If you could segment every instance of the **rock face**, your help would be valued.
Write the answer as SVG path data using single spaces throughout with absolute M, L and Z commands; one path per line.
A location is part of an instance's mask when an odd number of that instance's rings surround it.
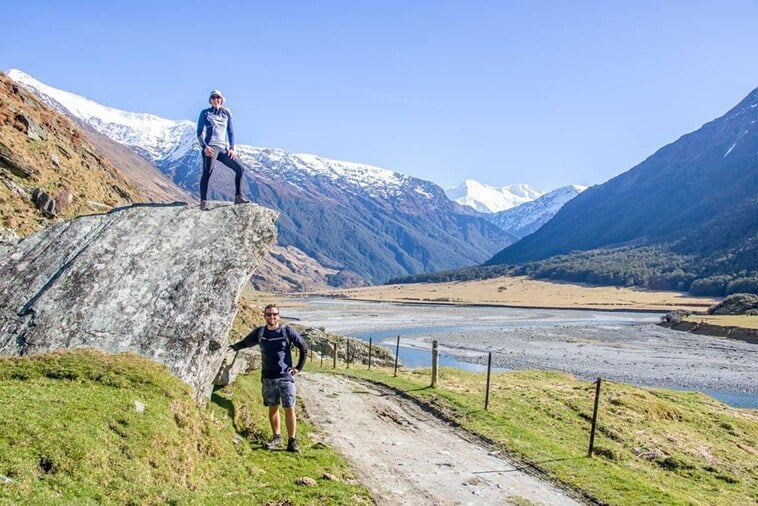
M 60 349 L 90 347 L 113 353 L 131 351 L 164 364 L 176 375 L 192 385 L 198 403 L 207 400 L 227 347 L 228 335 L 236 309 L 236 301 L 244 285 L 276 239 L 276 212 L 253 204 L 237 205 L 213 203 L 210 212 L 202 212 L 196 206 L 148 204 L 116 209 L 107 214 L 82 217 L 55 225 L 12 245 L 0 244 L 0 355 L 38 354 Z
M 225 386 L 234 382 L 238 375 L 247 373 L 258 367 L 258 359 L 261 355 L 257 350 L 253 351 L 250 347 L 234 353 L 231 349 L 223 361 L 213 382 L 217 386 Z

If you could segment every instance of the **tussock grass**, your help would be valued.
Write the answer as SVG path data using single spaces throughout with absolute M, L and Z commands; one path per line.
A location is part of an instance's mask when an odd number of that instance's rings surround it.
M 308 423 L 299 423 L 299 437 L 303 451 L 300 455 L 262 450 L 260 442 L 270 436 L 266 409 L 260 403 L 260 378 L 256 374 L 239 378 L 235 385 L 216 391 L 208 408 L 196 407 L 188 387 L 158 364 L 131 354 L 109 355 L 89 349 L 36 357 L 0 359 L 0 504 L 277 504 L 370 503 L 370 494 L 356 482 L 346 462 L 326 446 L 310 442 Z M 295 482 L 302 477 L 313 478 L 315 485 L 306 487 Z
M 754 410 L 733 409 L 701 393 L 641 388 L 603 380 L 593 458 L 587 456 L 595 387 L 594 382 L 580 381 L 565 373 L 533 371 L 498 373 L 492 374 L 489 409 L 484 411 L 485 374 L 442 367 L 437 388 L 430 388 L 430 369 L 399 370 L 398 377 L 393 377 L 391 369 L 369 371 L 352 368 L 338 372 L 388 385 L 418 400 L 491 443 L 508 455 L 526 463 L 600 503 L 617 505 L 670 504 L 722 505 L 755 504 L 758 499 L 758 413 Z

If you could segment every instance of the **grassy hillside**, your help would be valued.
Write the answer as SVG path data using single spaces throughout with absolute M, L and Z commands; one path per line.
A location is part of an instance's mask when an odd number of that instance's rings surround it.
M 258 374 L 238 378 L 236 384 L 216 391 L 208 408 L 196 407 L 185 384 L 168 374 L 162 366 L 130 354 L 110 356 L 96 351 L 81 350 L 38 357 L 0 359 L 0 504 L 167 504 L 371 504 L 370 493 L 359 485 L 345 461 L 311 435 L 313 429 L 302 419 L 298 429 L 304 452 L 299 455 L 261 450 L 260 443 L 270 436 L 266 412 L 260 402 Z M 563 373 L 528 371 L 493 374 L 488 411 L 483 410 L 485 375 L 442 367 L 437 388 L 429 388 L 429 369 L 400 370 L 397 377 L 374 366 L 371 372 L 355 368 L 339 371 L 389 385 L 489 441 L 491 445 L 601 504 L 626 505 L 655 504 L 719 505 L 754 504 L 758 499 L 758 413 L 754 410 L 733 409 L 703 394 L 644 388 L 603 381 L 593 458 L 586 457 L 595 385 Z M 300 478 L 311 478 L 308 486 Z
M 737 293 L 758 293 L 758 276 L 753 255 L 742 251 L 740 258 L 751 258 L 742 262 L 746 267 L 751 261 L 754 266 L 742 268 L 726 274 L 717 265 L 725 265 L 716 258 L 704 259 L 693 254 L 684 255 L 675 252 L 667 245 L 654 246 L 605 248 L 574 252 L 520 265 L 508 264 L 485 265 L 393 279 L 386 284 L 433 283 L 460 282 L 491 279 L 507 275 L 526 276 L 536 279 L 571 282 L 601 286 L 636 287 L 654 290 L 688 291 L 692 296 L 719 297 Z M 729 254 L 730 262 L 739 256 Z
M 602 385 L 593 457 L 587 457 L 595 385 L 563 373 L 531 371 L 493 373 L 488 411 L 484 410 L 486 375 L 442 367 L 437 388 L 430 388 L 430 369 L 401 370 L 395 378 L 392 369 L 369 371 L 352 368 L 340 372 L 388 385 L 419 401 L 466 429 L 479 435 L 505 454 L 526 462 L 547 475 L 601 504 L 622 505 L 720 505 L 755 504 L 758 499 L 758 411 L 731 408 L 701 393 L 642 388 L 604 381 Z
M 72 202 L 57 216 L 64 218 L 107 211 L 116 206 L 145 201 L 136 187 L 121 175 L 118 170 L 87 141 L 81 131 L 66 118 L 48 108 L 33 95 L 0 73 L 0 237 L 7 235 L 24 236 L 48 226 L 56 218 L 46 216 L 37 209 L 33 200 L 34 190 L 40 190 L 53 197 L 58 195 L 60 200 L 68 200 L 64 197 L 69 194 Z
M 265 408 L 260 403 L 260 380 L 256 374 L 240 378 L 235 385 L 216 391 L 208 408 L 197 408 L 186 385 L 155 363 L 130 354 L 110 356 L 99 352 L 81 350 L 30 358 L 0 358 L 0 504 L 263 504 L 370 504 L 369 492 L 357 484 L 345 461 L 327 447 L 310 441 L 310 427 L 305 423 L 298 424 L 303 453 L 271 452 L 260 448 L 260 442 L 271 436 Z M 298 478 L 312 478 L 311 486 L 298 484 Z

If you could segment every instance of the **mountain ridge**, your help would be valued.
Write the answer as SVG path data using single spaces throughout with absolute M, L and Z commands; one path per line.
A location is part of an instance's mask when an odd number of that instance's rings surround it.
M 502 229 L 514 235 L 520 239 L 532 233 L 537 230 L 548 221 L 569 201 L 586 189 L 586 187 L 577 185 L 568 185 L 544 194 L 534 200 L 524 203 L 509 209 L 488 215 L 487 218 Z
M 319 261 L 323 266 L 339 271 L 328 278 L 331 285 L 339 286 L 346 281 L 352 287 L 362 279 L 372 284 L 401 275 L 460 267 L 482 262 L 516 239 L 486 220 L 474 211 L 449 201 L 437 185 L 392 171 L 354 162 L 343 162 L 305 154 L 293 155 L 282 150 L 238 145 L 237 150 L 240 159 L 247 168 L 243 180 L 243 192 L 256 202 L 281 212 L 278 223 L 280 245 L 285 248 L 293 246 Z M 91 108 L 92 101 L 78 101 L 74 107 L 81 119 L 102 133 L 129 145 L 149 159 L 178 185 L 194 193 L 198 192 L 200 173 L 200 157 L 193 124 L 189 121 L 159 122 L 154 115 L 141 116 L 152 125 L 145 134 L 130 132 L 135 115 L 110 108 Z M 215 171 L 209 187 L 209 199 L 229 200 L 234 196 L 231 172 L 222 168 Z M 49 98 L 65 109 L 58 100 L 68 100 L 72 96 L 66 92 Z M 11 74 L 27 83 L 37 81 L 17 70 Z M 102 110 L 112 123 L 107 125 L 96 113 Z M 36 94 L 46 89 L 36 83 Z
M 9 69 L 7 76 L 35 92 L 43 102 L 60 113 L 76 117 L 106 136 L 123 144 L 142 149 L 149 159 L 153 161 L 166 157 L 177 145 L 177 133 L 187 129 L 192 131 L 195 124 L 188 120 L 169 120 L 150 113 L 135 113 L 105 106 L 85 97 L 49 86 L 18 69 Z
M 671 275 L 682 286 L 721 276 L 756 277 L 758 250 L 758 99 L 758 87 L 735 106 L 720 117 L 706 123 L 700 128 L 659 149 L 639 164 L 601 185 L 591 187 L 564 205 L 553 218 L 537 231 L 493 256 L 485 265 L 535 263 L 558 255 L 602 249 L 635 248 L 657 248 L 663 254 L 678 256 L 688 271 L 674 269 L 668 273 L 647 273 L 643 262 L 635 274 L 623 274 L 621 264 L 617 267 L 619 279 L 636 284 L 638 279 Z
M 0 72 L 0 243 L 4 239 L 11 242 L 44 228 L 58 220 L 85 214 L 100 213 L 116 207 L 145 201 L 138 187 L 119 170 L 86 136 L 68 117 L 50 109 L 35 95 Z

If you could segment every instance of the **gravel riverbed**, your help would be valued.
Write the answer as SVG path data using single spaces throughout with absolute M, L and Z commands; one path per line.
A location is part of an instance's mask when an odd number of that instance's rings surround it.
M 692 334 L 656 326 L 662 313 L 608 312 L 558 309 L 554 310 L 472 306 L 427 305 L 318 299 L 289 299 L 283 305 L 283 314 L 293 322 L 324 328 L 328 331 L 344 335 L 394 343 L 397 335 L 401 335 L 401 345 L 430 349 L 432 340 L 438 340 L 441 351 L 468 362 L 486 363 L 488 352 L 492 352 L 493 366 L 509 370 L 532 369 L 563 370 L 583 379 L 602 378 L 631 384 L 733 394 L 742 398 L 742 405 L 758 408 L 758 345 L 735 340 Z

